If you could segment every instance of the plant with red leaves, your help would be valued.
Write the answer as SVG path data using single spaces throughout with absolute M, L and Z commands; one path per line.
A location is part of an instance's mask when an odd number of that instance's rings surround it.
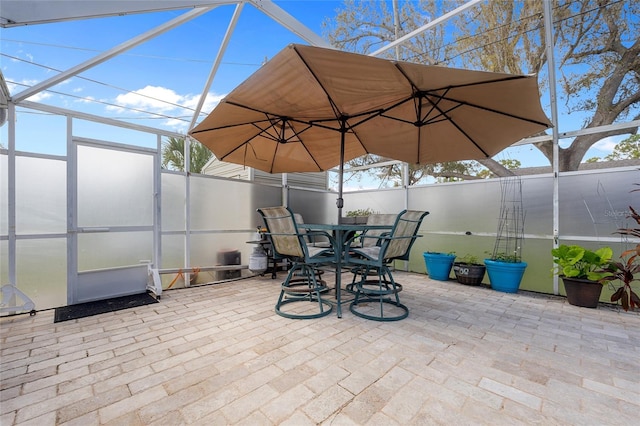
M 634 281 L 640 281 L 640 278 L 634 278 L 634 274 L 640 272 L 640 265 L 635 261 L 639 255 L 635 254 L 624 260 L 625 254 L 621 256 L 624 261 L 618 262 L 610 262 L 608 266 L 603 271 L 611 274 L 599 280 L 602 283 L 619 280 L 624 284 L 617 289 L 611 297 L 611 302 L 620 302 L 625 311 L 636 308 L 640 308 L 640 298 L 632 289 L 630 284 Z M 636 249 L 625 251 L 627 255 Z
M 635 307 L 640 308 L 640 299 L 636 293 L 631 289 L 631 282 L 636 281 L 640 281 L 640 278 L 635 278 L 633 275 L 640 272 L 640 243 L 636 247 L 625 251 L 620 256 L 622 262 L 610 262 L 609 266 L 602 271 L 610 274 L 599 281 L 602 283 L 619 280 L 624 284 L 617 289 L 611 297 L 612 302 L 620 302 L 624 310 L 627 311 Z M 631 214 L 626 217 L 634 219 L 639 227 L 637 228 L 621 228 L 615 233 L 623 235 L 628 235 L 633 237 L 640 238 L 640 216 L 630 205 L 629 207 Z M 640 191 L 640 189 L 636 189 L 630 192 Z M 625 260 L 628 255 L 630 257 Z

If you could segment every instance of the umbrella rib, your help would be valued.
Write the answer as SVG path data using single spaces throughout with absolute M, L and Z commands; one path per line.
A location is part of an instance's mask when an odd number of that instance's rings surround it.
M 468 87 L 480 85 L 487 85 L 509 81 L 531 78 L 531 76 L 523 75 L 507 75 L 503 77 L 494 79 L 444 87 L 437 89 L 433 89 L 426 91 L 421 91 L 417 86 L 405 72 L 402 68 L 400 63 L 396 62 L 395 66 L 405 78 L 412 87 L 414 92 L 412 98 L 416 96 L 422 98 L 428 95 L 434 96 L 446 100 L 451 101 L 503 115 L 513 118 L 537 124 L 547 128 L 549 124 L 535 120 L 534 120 L 485 107 L 455 99 L 449 98 L 443 95 L 437 95 L 436 92 L 444 91 L 445 95 L 452 89 Z M 387 111 L 405 102 L 406 101 L 401 101 L 401 102 L 387 109 Z M 433 102 L 429 102 L 433 105 Z
M 300 134 L 312 127 L 309 123 L 293 120 L 287 117 L 274 115 L 274 117 L 268 117 L 268 121 L 272 124 L 270 126 L 264 129 L 261 128 L 254 123 L 250 123 L 262 131 L 255 136 L 262 135 L 276 142 L 282 143 L 286 143 L 290 141 L 296 136 L 301 143 L 302 141 Z M 285 128 L 288 122 L 299 122 L 308 126 L 300 131 L 298 131 L 289 125 L 289 129 L 294 133 L 290 138 L 286 139 L 285 136 Z M 280 122 L 284 123 L 281 129 L 281 134 L 278 134 L 278 129 L 276 129 L 276 125 Z M 273 129 L 277 135 L 273 135 L 268 131 Z
M 440 109 L 432 100 L 425 96 L 424 99 L 431 103 L 436 110 L 443 116 L 447 118 L 450 123 L 474 145 L 488 158 L 490 156 L 483 148 L 479 146 L 473 138 L 464 130 L 453 120 L 447 114 L 450 110 L 446 112 Z
M 309 123 L 300 121 L 300 123 L 305 124 L 307 127 L 300 132 L 299 132 L 291 126 L 288 127 L 292 130 L 293 134 L 292 139 L 294 135 L 295 136 L 313 161 L 318 168 L 318 171 L 322 169 L 318 162 L 317 162 L 315 157 L 308 148 L 304 142 L 302 138 L 300 138 L 299 134 L 307 130 L 313 126 Z M 274 151 L 274 160 L 272 161 L 272 165 L 275 164 L 276 155 L 280 147 L 280 142 Z M 283 122 L 288 121 L 299 122 L 289 118 L 287 119 L 283 118 Z M 284 140 L 284 125 L 283 127 L 283 138 Z
M 383 109 L 377 109 L 353 115 L 347 115 L 341 116 L 340 121 L 344 121 L 345 127 L 337 128 L 333 127 L 323 124 L 325 122 L 334 122 L 336 119 L 330 119 L 312 120 L 308 122 L 299 121 L 300 122 L 314 126 L 323 128 L 329 130 L 333 130 L 338 132 L 342 132 L 344 128 L 345 133 L 351 132 L 351 133 L 355 134 L 354 128 L 367 121 L 378 116 L 382 115 L 385 110 Z M 355 123 L 351 124 L 346 121 L 356 119 L 362 118 L 360 117 L 365 117 Z M 292 121 L 298 121 L 297 119 Z
M 488 80 L 478 81 L 470 83 L 449 86 L 445 89 L 460 88 L 469 87 L 479 85 L 487 85 L 509 81 L 513 80 L 526 79 L 532 77 L 528 75 L 506 75 L 505 77 Z M 441 90 L 446 88 L 442 88 Z
M 310 65 L 305 59 L 301 53 L 294 44 L 293 49 L 306 68 L 311 74 L 320 88 L 324 92 L 331 107 L 334 112 L 335 118 L 338 119 L 346 115 L 341 111 L 339 109 L 332 98 L 329 93 L 316 74 Z
M 459 106 L 463 105 L 494 113 L 527 122 L 540 125 L 546 128 L 548 127 L 548 124 L 546 123 L 520 116 L 506 112 L 487 107 L 464 101 L 435 94 L 428 92 L 424 92 L 424 98 L 427 98 L 427 96 L 433 96 L 445 100 L 458 103 Z M 431 100 L 428 101 L 433 104 Z
M 243 158 L 244 159 L 243 164 L 246 165 L 247 150 L 249 146 L 253 152 L 256 159 L 259 159 L 256 153 L 254 148 L 251 143 L 251 139 L 246 141 L 240 144 L 230 151 L 223 155 L 219 157 L 215 156 L 221 161 L 225 161 L 225 158 L 237 151 L 243 149 L 244 149 Z
M 431 91 L 435 91 L 448 90 L 456 88 L 461 88 L 474 86 L 479 85 L 485 85 L 513 80 L 526 79 L 532 77 L 529 75 L 514 75 L 504 74 L 503 73 L 504 77 L 492 79 L 493 80 L 486 80 L 456 85 L 445 86 L 438 89 L 431 89 Z M 395 66 L 413 88 L 415 92 L 420 92 L 420 90 L 417 86 L 406 73 L 401 66 L 401 62 L 395 62 L 394 64 Z
M 279 143 L 284 143 L 288 142 L 284 137 L 284 129 L 282 137 L 276 134 L 275 136 L 269 131 L 273 129 L 277 132 L 275 127 L 279 120 L 286 123 L 288 121 L 294 121 L 282 116 L 277 116 L 273 114 L 264 113 L 267 119 L 263 120 L 238 124 L 203 130 L 204 131 L 217 130 L 225 128 L 229 128 L 246 125 L 247 124 L 251 125 L 259 130 L 259 132 L 230 151 L 218 158 L 219 160 L 224 161 L 224 158 L 244 147 L 245 151 L 243 156 L 246 160 L 247 153 L 246 148 L 248 144 L 254 153 L 255 158 L 258 159 L 251 142 L 256 136 L 261 136 Z M 307 127 L 301 131 L 297 131 L 291 127 L 293 134 L 289 140 L 296 136 L 302 144 L 302 142 L 299 135 L 311 127 L 308 123 L 300 122 L 305 125 L 306 123 Z M 270 125 L 265 128 L 260 127 L 258 123 L 269 123 Z M 309 152 L 306 146 L 305 149 Z
M 267 117 L 263 120 L 246 122 L 230 125 L 201 129 L 192 133 L 192 134 L 243 126 L 248 124 L 257 128 L 260 132 L 241 144 L 219 158 L 222 162 L 228 156 L 240 149 L 244 146 L 249 145 L 252 139 L 259 135 L 277 142 L 283 142 L 285 139 L 274 135 L 268 131 L 275 127 L 275 121 L 279 120 L 303 124 L 308 126 L 300 131 L 297 131 L 290 126 L 294 134 L 291 138 L 296 136 L 319 170 L 322 169 L 300 136 L 300 134 L 313 126 L 320 127 L 329 130 L 333 130 L 337 132 L 351 132 L 360 142 L 364 150 L 368 152 L 353 129 L 357 125 L 361 124 L 364 120 L 353 125 L 348 125 L 343 131 L 343 127 L 337 129 L 321 123 L 325 122 L 335 121 L 335 119 L 314 120 L 308 121 L 303 120 L 272 113 L 245 105 L 232 101 L 224 101 L 230 105 L 263 114 Z M 381 110 L 376 110 L 361 113 L 350 117 L 343 116 L 343 120 L 370 115 L 375 116 L 379 114 Z M 263 128 L 258 125 L 261 123 L 270 123 L 269 127 Z M 246 150 L 244 155 L 246 156 Z
M 352 129 L 358 125 L 380 114 L 386 110 L 382 109 L 377 109 L 360 113 L 353 115 L 345 115 L 340 113 L 335 106 L 335 105 L 329 96 L 328 98 L 332 105 L 332 109 L 339 114 L 336 118 L 331 118 L 315 120 L 304 120 L 292 117 L 288 117 L 251 107 L 231 101 L 226 101 L 228 104 L 263 114 L 267 117 L 266 122 L 271 122 L 271 117 L 276 117 L 287 120 L 287 121 L 319 127 L 330 130 L 341 132 L 341 129 L 322 124 L 324 122 L 332 122 L 339 118 L 347 119 L 360 118 L 358 117 L 368 116 L 363 120 L 358 122 L 353 125 L 349 125 L 347 129 Z M 239 124 L 201 130 L 192 133 L 198 133 L 211 130 L 215 130 L 237 126 L 257 123 L 255 122 L 248 122 Z
M 542 122 L 491 108 L 464 101 L 442 95 L 435 94 L 430 91 L 425 91 L 415 94 L 410 98 L 405 99 L 383 110 L 379 115 L 387 118 L 406 123 L 419 125 L 418 123 L 427 124 L 422 121 L 413 122 L 399 118 L 387 115 L 386 113 L 409 101 L 419 99 L 427 99 L 429 95 L 438 98 L 438 102 L 441 100 L 445 100 L 457 103 L 457 105 L 443 112 L 442 110 L 438 109 L 438 111 L 446 117 L 446 113 L 458 108 L 463 105 L 483 110 L 527 122 L 540 125 L 544 127 L 548 127 L 547 123 Z M 437 103 L 435 103 L 429 99 L 429 102 L 432 106 L 431 110 L 424 116 L 426 117 L 434 108 Z M 431 123 L 438 122 L 432 120 L 429 122 Z M 365 121 L 374 117 L 370 117 L 363 121 Z
M 223 126 L 206 128 L 197 130 L 192 130 L 190 133 L 191 135 L 217 130 L 227 129 L 237 127 L 248 125 L 253 125 L 264 122 L 269 122 L 268 118 L 267 120 L 253 121 L 245 122 L 227 125 Z
M 427 117 L 435 110 L 439 112 L 441 116 L 443 116 L 447 119 L 449 119 L 445 112 L 440 109 L 438 105 L 445 95 L 449 92 L 450 88 L 447 88 L 442 96 L 439 97 L 438 101 L 434 103 L 430 99 L 429 102 L 431 103 L 431 107 L 427 113 L 423 115 L 425 116 L 418 115 L 418 121 L 421 125 L 426 124 L 424 120 Z M 416 98 L 418 101 L 418 105 L 421 109 L 422 104 L 421 99 L 425 96 L 424 92 L 418 92 Z M 448 112 L 458 107 L 459 105 L 447 111 Z
M 218 159 L 222 161 L 228 156 L 242 148 L 247 145 L 251 145 L 251 141 L 256 137 L 261 135 L 266 138 L 277 142 L 280 140 L 269 133 L 270 129 L 274 128 L 274 121 L 268 118 L 264 121 L 256 122 L 249 122 L 241 124 L 232 125 L 209 129 L 203 130 L 204 131 L 218 130 L 228 128 L 236 127 L 245 125 L 249 124 L 259 130 L 259 132 L 243 142 L 236 146 L 235 148 L 221 156 Z M 269 127 L 265 128 L 260 127 L 258 124 L 263 122 L 271 123 Z M 246 158 L 246 152 L 242 155 Z M 255 149 L 251 148 L 253 149 L 255 158 Z
M 338 131 L 342 134 L 341 142 L 343 145 L 344 137 L 350 130 L 356 139 L 357 139 L 364 151 L 368 153 L 368 151 L 360 138 L 355 131 L 354 127 L 367 121 L 372 118 L 381 114 L 383 110 L 377 109 L 369 112 L 365 112 L 350 116 L 341 111 L 336 104 L 330 94 L 316 74 L 313 69 L 300 52 L 294 44 L 293 49 L 299 58 L 313 77 L 318 85 L 325 94 L 337 120 L 341 122 L 340 129 L 335 129 L 331 127 L 324 127 Z M 347 120 L 354 118 L 370 115 L 372 115 L 353 125 L 347 123 Z M 322 126 L 314 122 L 310 122 L 310 124 Z
M 350 131 L 359 142 L 364 151 L 369 153 L 353 128 L 374 117 L 379 115 L 384 111 L 381 109 L 360 113 L 352 116 L 345 114 L 339 109 L 329 93 L 320 80 L 312 68 L 294 44 L 293 49 L 296 53 L 298 57 L 313 77 L 318 85 L 325 94 L 336 118 L 320 120 L 305 121 L 297 119 L 289 118 L 290 121 L 306 124 L 312 126 L 318 126 L 330 130 L 334 130 L 340 133 L 346 133 Z M 320 124 L 323 121 L 332 121 L 336 119 L 343 123 L 338 130 L 333 127 Z M 229 104 L 265 114 L 269 114 L 268 112 L 260 110 L 230 101 Z M 368 117 L 360 121 L 353 125 L 348 124 L 346 120 L 367 115 Z M 302 140 L 303 145 L 315 163 L 315 159 L 311 154 Z

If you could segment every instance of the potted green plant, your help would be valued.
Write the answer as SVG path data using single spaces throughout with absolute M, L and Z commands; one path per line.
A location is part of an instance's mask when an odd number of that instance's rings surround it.
M 498 291 L 510 293 L 517 293 L 528 263 L 522 261 L 522 246 L 524 239 L 524 224 L 525 216 L 522 198 L 522 184 L 519 175 L 501 179 L 501 199 L 497 233 L 494 248 L 490 258 L 484 260 L 491 288 Z
M 425 262 L 427 273 L 431 279 L 442 281 L 448 281 L 450 276 L 451 270 L 456 256 L 454 252 L 448 252 L 450 253 L 426 251 L 423 255 Z
M 555 267 L 551 270 L 562 278 L 569 304 L 582 307 L 596 308 L 602 291 L 602 279 L 611 274 L 604 271 L 608 266 L 614 253 L 610 247 L 602 247 L 594 251 L 578 245 L 563 245 L 551 250 Z
M 467 285 L 480 285 L 485 275 L 486 267 L 476 255 L 467 254 L 466 255 L 455 259 L 453 267 L 454 273 L 458 282 Z
M 522 261 L 519 255 L 515 254 L 496 253 L 489 259 L 484 260 L 487 273 L 489 277 L 491 288 L 495 290 L 510 293 L 516 293 L 518 290 L 527 265 L 527 263 Z
M 340 222 L 346 224 L 366 224 L 368 216 L 372 215 L 377 213 L 369 208 L 366 209 L 360 209 L 348 211 L 346 212 L 345 217 L 340 218 Z

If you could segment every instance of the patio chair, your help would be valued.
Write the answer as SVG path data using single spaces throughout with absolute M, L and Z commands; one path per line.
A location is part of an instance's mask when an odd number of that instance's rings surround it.
M 360 275 L 360 280 L 355 283 L 355 297 L 350 306 L 351 312 L 360 317 L 380 321 L 392 321 L 404 319 L 408 316 L 409 311 L 407 307 L 400 303 L 399 294 L 400 288 L 395 282 L 388 264 L 396 260 L 408 260 L 411 248 L 417 237 L 417 232 L 425 216 L 430 213 L 423 211 L 417 211 L 405 210 L 398 214 L 392 229 L 388 235 L 362 235 L 362 240 L 373 239 L 381 241 L 379 245 L 364 244 L 360 247 L 347 247 L 345 263 L 363 266 L 364 270 Z M 368 279 L 369 271 L 375 271 L 377 276 L 375 280 Z M 396 307 L 390 309 L 391 313 L 385 313 L 385 306 L 390 304 Z
M 305 236 L 307 244 L 316 247 L 329 248 L 333 247 L 331 241 L 314 234 L 308 234 L 308 229 L 304 225 L 304 221 L 303 216 L 299 213 L 294 213 L 293 215 L 299 232 Z M 314 272 L 316 276 L 316 279 L 320 279 L 324 273 L 324 271 L 318 268 L 314 268 Z M 297 273 L 295 278 L 292 278 L 292 282 L 294 281 L 303 282 L 307 280 L 305 278 L 300 276 L 300 273 Z M 320 283 L 324 285 L 324 280 Z M 330 289 L 326 288 L 327 292 Z
M 367 268 L 362 265 L 358 265 L 350 269 L 353 275 L 352 282 L 345 287 L 347 291 L 355 294 L 355 290 L 354 290 L 356 282 L 362 279 L 362 274 L 378 276 L 375 268 Z M 391 227 L 395 222 L 398 214 L 372 214 L 367 217 L 366 225 L 387 225 Z M 381 240 L 376 238 L 371 238 L 369 237 L 389 234 L 390 230 L 371 229 L 366 231 L 363 235 L 367 235 L 367 238 L 360 238 L 360 243 L 362 247 L 372 247 L 381 244 Z M 396 284 L 400 290 L 401 290 L 401 284 Z
M 271 240 L 274 252 L 278 257 L 287 258 L 291 261 L 292 265 L 285 280 L 281 286 L 281 291 L 275 309 L 276 313 L 284 317 L 299 319 L 318 318 L 330 314 L 334 306 L 327 300 L 323 299 L 322 294 L 328 290 L 325 282 L 319 279 L 315 271 L 318 265 L 336 262 L 336 255 L 332 247 L 314 247 L 307 241 L 307 237 L 312 238 L 317 235 L 322 235 L 331 241 L 332 237 L 327 232 L 315 231 L 301 232 L 298 228 L 293 212 L 286 207 L 257 208 L 258 213 L 262 215 L 267 231 L 267 235 Z M 311 302 L 313 306 L 318 306 L 314 309 L 308 305 L 284 308 L 286 304 Z
M 299 213 L 294 213 L 294 218 L 298 227 L 299 232 L 305 235 L 308 243 L 316 247 L 320 247 L 327 248 L 332 247 L 332 242 L 321 236 L 311 234 L 307 234 L 308 230 L 304 225 L 304 221 L 303 216 Z

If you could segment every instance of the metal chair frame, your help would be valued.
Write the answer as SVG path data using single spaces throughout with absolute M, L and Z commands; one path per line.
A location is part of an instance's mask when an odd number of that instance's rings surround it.
M 351 268 L 351 272 L 353 275 L 351 283 L 344 287 L 348 293 L 356 294 L 356 283 L 365 277 L 378 275 L 377 270 L 365 267 L 364 265 L 358 265 Z M 370 247 L 382 244 L 381 240 L 376 238 L 371 238 L 372 236 L 389 235 L 390 229 L 388 230 L 369 230 L 362 234 L 368 236 L 365 238 L 359 238 L 360 240 L 361 247 Z M 367 219 L 367 225 L 393 225 L 397 217 L 397 214 L 370 214 Z M 402 290 L 402 284 L 396 283 L 399 292 Z M 384 281 L 388 284 L 391 284 L 387 281 Z
M 375 238 L 380 241 L 380 245 L 371 246 L 363 244 L 363 247 L 352 246 L 353 240 L 348 242 L 345 263 L 361 266 L 365 269 L 360 273 L 361 279 L 355 283 L 355 297 L 350 306 L 351 312 L 360 317 L 380 321 L 396 321 L 406 318 L 410 310 L 400 302 L 399 295 L 402 286 L 395 282 L 389 266 L 394 260 L 408 260 L 412 246 L 417 238 L 422 236 L 417 234 L 423 219 L 430 212 L 404 210 L 398 214 L 391 232 L 387 235 L 380 235 L 368 236 L 364 234 L 359 238 Z M 377 315 L 368 314 L 358 310 L 358 304 L 376 302 L 380 305 Z M 387 303 L 400 308 L 401 313 L 396 315 L 385 315 L 384 308 Z M 377 276 L 377 280 L 366 279 L 374 271 Z
M 320 265 L 336 262 L 336 256 L 333 246 L 329 247 L 315 247 L 307 240 L 316 236 L 323 236 L 333 242 L 333 237 L 328 233 L 321 231 L 303 231 L 299 230 L 294 214 L 289 208 L 282 206 L 256 209 L 263 219 L 267 230 L 266 236 L 271 239 L 273 249 L 276 256 L 289 259 L 292 265 L 282 286 L 275 308 L 277 314 L 287 318 L 300 319 L 307 319 L 323 317 L 331 313 L 334 305 L 322 297 L 322 293 L 329 291 L 325 281 L 320 278 L 315 269 Z M 282 310 L 283 306 L 291 303 L 304 301 L 318 303 L 318 312 L 310 314 L 298 314 Z

